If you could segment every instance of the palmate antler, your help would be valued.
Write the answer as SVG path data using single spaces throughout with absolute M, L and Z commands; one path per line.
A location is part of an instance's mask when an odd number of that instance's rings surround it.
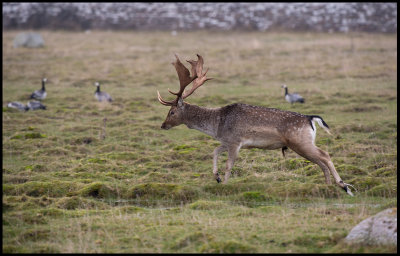
M 204 74 L 202 73 L 204 61 L 202 57 L 197 53 L 198 60 L 196 61 L 192 60 L 188 61 L 191 65 L 191 69 L 192 77 L 189 71 L 181 62 L 175 53 L 176 61 L 171 64 L 174 65 L 177 72 L 180 83 L 180 89 L 177 93 L 173 92 L 169 89 L 168 90 L 170 93 L 175 95 L 178 97 L 172 101 L 164 101 L 157 90 L 158 95 L 158 99 L 161 104 L 168 106 L 176 105 L 181 96 L 183 100 L 189 96 L 198 88 L 208 80 L 213 79 L 205 77 L 208 70 Z M 185 89 L 192 81 L 193 83 L 192 88 L 182 96 Z

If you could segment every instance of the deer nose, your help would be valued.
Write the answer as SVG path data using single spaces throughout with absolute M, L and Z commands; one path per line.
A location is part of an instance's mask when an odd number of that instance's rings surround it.
M 162 129 L 166 129 L 165 123 L 162 123 L 161 128 Z

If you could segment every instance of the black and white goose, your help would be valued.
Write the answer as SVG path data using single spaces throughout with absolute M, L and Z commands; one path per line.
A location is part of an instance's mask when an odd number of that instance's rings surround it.
M 29 107 L 19 102 L 11 102 L 6 105 L 10 108 L 15 108 L 21 111 L 28 111 L 29 109 Z
M 99 82 L 95 82 L 95 86 L 97 86 L 97 88 L 95 92 L 95 97 L 98 101 L 102 102 L 100 101 L 107 101 L 111 102 L 112 100 L 111 96 L 108 93 L 100 91 L 100 84 Z
M 27 105 L 27 107 L 31 110 L 36 110 L 41 109 L 45 110 L 46 108 L 47 107 L 40 102 L 38 101 L 29 101 Z
M 42 100 L 46 98 L 47 94 L 46 90 L 45 89 L 45 84 L 47 80 L 47 78 L 43 78 L 42 81 L 42 88 L 39 90 L 37 90 L 31 94 L 30 98 L 33 99 Z
M 292 103 L 297 102 L 304 103 L 305 101 L 303 97 L 296 93 L 291 94 L 289 93 L 288 92 L 288 87 L 284 84 L 283 83 L 282 88 L 286 89 L 285 90 L 285 97 L 286 101 L 287 101 L 292 104 Z

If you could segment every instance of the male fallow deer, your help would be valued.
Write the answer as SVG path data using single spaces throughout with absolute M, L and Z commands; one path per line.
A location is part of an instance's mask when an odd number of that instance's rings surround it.
M 167 116 L 161 127 L 166 130 L 184 123 L 189 128 L 198 130 L 207 134 L 220 141 L 221 145 L 213 151 L 213 172 L 217 182 L 221 182 L 218 172 L 217 162 L 218 156 L 221 152 L 228 151 L 228 157 L 226 165 L 224 184 L 228 181 L 235 160 L 240 149 L 245 148 L 282 149 L 283 154 L 285 149 L 290 148 L 301 156 L 320 166 L 324 173 L 326 183 L 331 184 L 330 173 L 334 177 L 336 184 L 346 191 L 349 195 L 353 196 L 348 184 L 344 183 L 337 172 L 328 153 L 315 146 L 316 128 L 315 121 L 329 133 L 329 127 L 320 116 L 299 114 L 299 113 L 264 107 L 237 103 L 217 108 L 207 108 L 193 105 L 183 101 L 210 78 L 205 77 L 207 72 L 203 73 L 203 59 L 199 54 L 197 61 L 192 60 L 188 61 L 191 65 L 191 76 L 189 71 L 181 62 L 175 53 L 176 61 L 172 63 L 175 67 L 180 83 L 180 89 L 176 93 L 169 90 L 176 98 L 171 101 L 164 101 L 157 90 L 159 103 L 171 107 Z M 184 93 L 185 88 L 193 82 L 192 88 Z

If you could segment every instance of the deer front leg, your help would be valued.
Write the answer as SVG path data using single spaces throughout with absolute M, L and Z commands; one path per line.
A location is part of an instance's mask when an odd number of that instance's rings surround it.
M 223 152 L 226 151 L 226 147 L 223 145 L 220 146 L 216 148 L 215 149 L 213 153 L 213 170 L 214 176 L 217 182 L 220 183 L 221 181 L 221 180 L 218 173 L 218 168 L 217 163 L 218 159 L 218 155 Z
M 226 165 L 225 178 L 223 183 L 226 184 L 231 174 L 231 170 L 234 164 L 234 162 L 236 158 L 240 148 L 240 146 L 236 145 L 235 146 L 231 145 L 228 149 L 228 161 L 227 159 Z

